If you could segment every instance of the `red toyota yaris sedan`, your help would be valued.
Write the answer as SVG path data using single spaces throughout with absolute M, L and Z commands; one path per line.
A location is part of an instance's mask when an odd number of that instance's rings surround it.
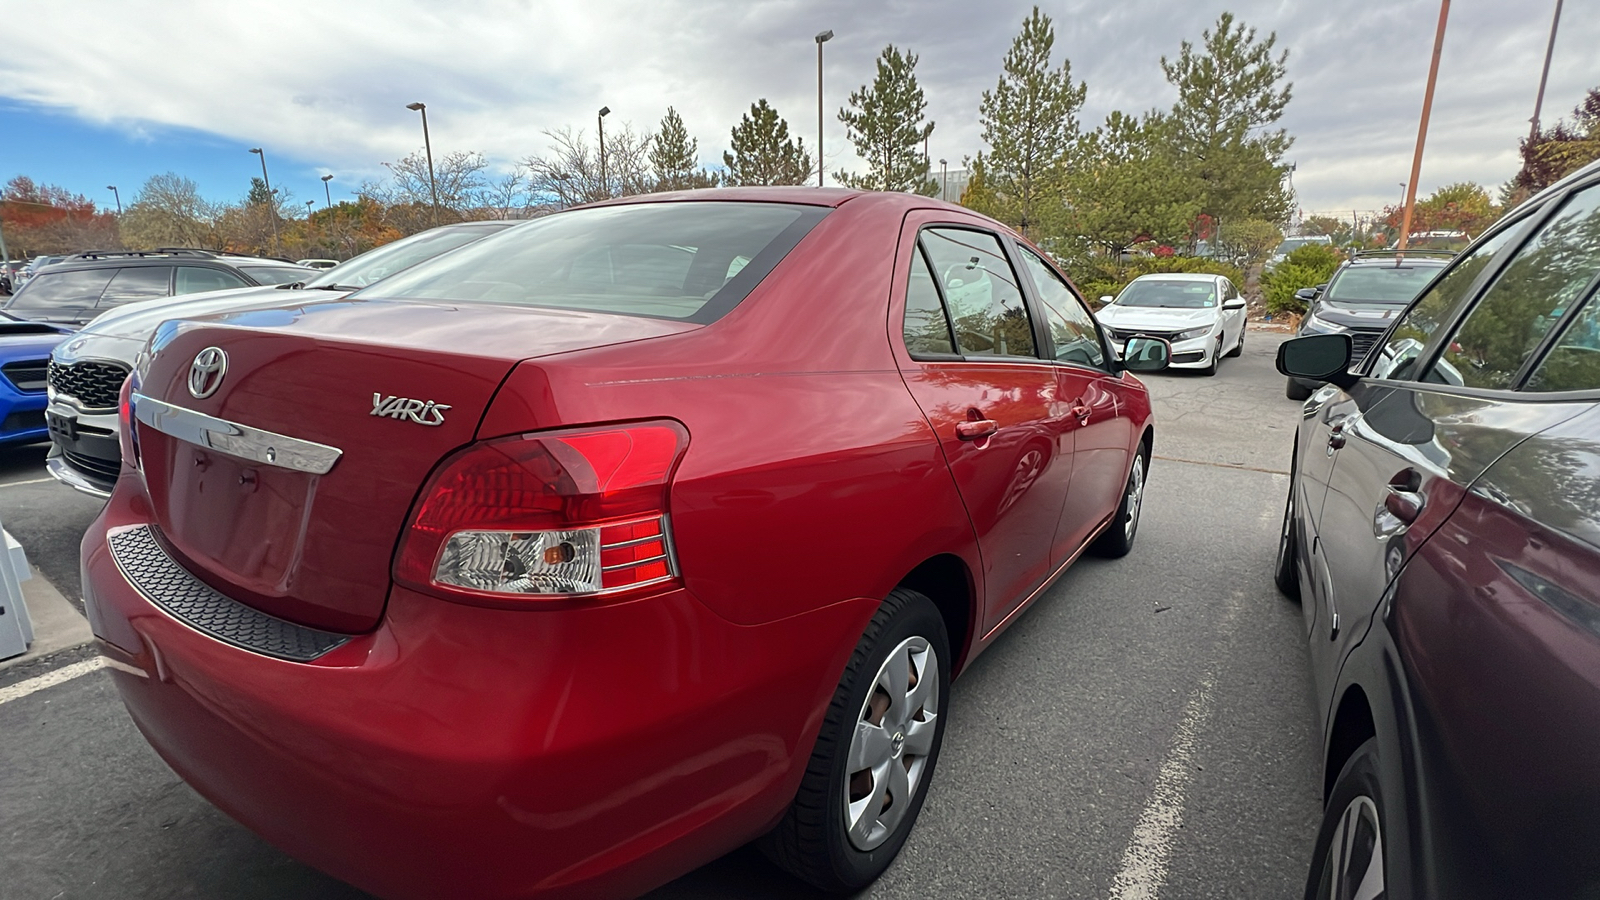
M 157 751 L 206 798 L 295 857 L 383 897 L 595 896 L 637 894 L 756 838 L 779 865 L 824 889 L 856 889 L 884 871 L 904 842 L 933 778 L 952 678 L 1087 547 L 1120 556 L 1133 541 L 1153 436 L 1147 390 L 1126 370 L 1162 368 L 1169 347 L 1149 338 L 1110 347 L 1079 297 L 1044 256 L 992 221 L 922 197 L 797 188 L 665 194 L 570 211 L 520 225 L 343 298 L 164 324 L 123 391 L 123 478 L 83 544 L 87 608 L 130 714 Z

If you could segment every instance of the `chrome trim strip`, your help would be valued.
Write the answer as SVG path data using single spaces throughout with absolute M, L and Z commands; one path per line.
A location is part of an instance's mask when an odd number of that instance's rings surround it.
M 64 458 L 57 456 L 47 457 L 46 464 L 47 473 L 58 482 L 80 492 L 103 500 L 109 498 L 111 494 L 91 483 L 69 465 Z
M 645 543 L 659 541 L 665 543 L 664 539 L 664 535 L 660 534 L 618 542 L 599 545 L 602 550 L 609 549 L 624 548 L 632 546 L 640 545 Z
M 341 449 L 232 422 L 180 407 L 134 392 L 132 396 L 135 417 L 146 426 L 181 440 L 254 462 L 317 475 L 327 474 L 342 455 Z
M 657 556 L 649 558 L 610 566 L 602 566 L 601 571 L 604 572 L 633 568 L 659 561 L 668 560 L 668 556 L 665 553 Z M 671 565 L 669 560 L 669 571 Z

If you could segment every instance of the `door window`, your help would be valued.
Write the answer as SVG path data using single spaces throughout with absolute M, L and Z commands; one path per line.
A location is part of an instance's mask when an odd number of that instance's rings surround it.
M 978 231 L 953 228 L 934 228 L 925 230 L 920 240 L 947 303 L 959 352 L 965 356 L 1037 357 L 1032 326 L 1016 277 L 996 236 Z
M 101 306 L 111 306 L 136 301 L 168 297 L 173 268 L 167 266 L 125 267 L 113 277 L 101 297 Z
M 1509 389 L 1534 351 L 1572 306 L 1600 269 L 1600 185 L 1577 193 L 1521 249 L 1459 326 L 1425 380 L 1485 389 Z
M 950 326 L 935 282 L 923 253 L 918 249 L 913 254 L 907 291 L 903 331 L 906 348 L 914 356 L 936 354 L 956 354 L 956 349 L 951 334 Z
M 1588 390 L 1600 389 L 1600 305 L 1592 298 L 1579 315 L 1571 321 L 1559 340 L 1536 369 L 1527 383 L 1525 390 L 1544 392 Z
M 178 295 L 246 287 L 246 283 L 240 278 L 224 270 L 190 266 L 178 266 L 176 273 L 176 286 L 174 294 Z
M 1508 246 L 1514 246 L 1531 219 L 1531 214 L 1514 225 L 1505 228 L 1463 257 L 1408 310 L 1377 352 L 1372 376 L 1383 379 L 1406 380 L 1414 378 L 1417 359 L 1437 329 L 1446 323 L 1479 274 Z
M 1054 346 L 1054 358 L 1059 361 L 1104 368 L 1105 358 L 1098 331 L 1090 314 L 1066 283 L 1047 263 L 1025 247 L 1019 247 L 1023 263 L 1037 287 L 1044 318 Z

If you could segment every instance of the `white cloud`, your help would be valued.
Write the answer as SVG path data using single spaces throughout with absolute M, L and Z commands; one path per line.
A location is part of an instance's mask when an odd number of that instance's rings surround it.
M 976 112 L 979 95 L 997 79 L 1001 59 L 1030 2 L 723 0 L 429 3 L 412 0 L 364 0 L 207 3 L 194 1 L 76 3 L 66 35 L 60 27 L 9 27 L 0 66 L 0 94 L 138 132 L 148 127 L 188 127 L 339 171 L 369 173 L 420 145 L 418 122 L 405 103 L 426 101 L 436 150 L 478 149 L 503 166 L 547 148 L 543 130 L 570 125 L 591 132 L 599 105 L 612 107 L 607 123 L 652 130 L 669 104 L 679 108 L 709 165 L 719 162 L 729 128 L 757 97 L 768 97 L 810 147 L 815 140 L 815 32 L 831 27 L 838 36 L 826 46 L 826 155 L 830 170 L 857 165 L 835 116 L 850 90 L 871 79 L 874 56 L 889 42 L 915 50 L 935 129 L 930 155 L 955 160 L 981 149 Z M 1295 182 L 1306 209 L 1372 208 L 1394 201 L 1407 175 L 1438 7 L 1434 0 L 1399 0 L 1380 4 L 1242 0 L 1227 7 L 1288 49 L 1295 96 L 1283 123 L 1294 135 Z M 1514 171 L 1516 140 L 1526 132 L 1551 13 L 1542 4 L 1458 4 L 1452 12 L 1422 180 L 1423 190 L 1464 178 L 1497 185 Z M 1042 4 L 1058 23 L 1057 49 L 1090 88 L 1084 123 L 1092 126 L 1113 108 L 1138 111 L 1170 105 L 1174 97 L 1157 64 L 1186 38 L 1196 42 L 1223 7 L 1145 0 L 1113 4 L 1070 0 Z M 1600 17 L 1583 16 L 1581 4 L 1567 9 L 1547 94 L 1545 121 L 1565 113 L 1595 78 L 1582 49 L 1600 39 Z M 40 16 L 38 4 L 0 0 L 0 20 L 17 25 Z

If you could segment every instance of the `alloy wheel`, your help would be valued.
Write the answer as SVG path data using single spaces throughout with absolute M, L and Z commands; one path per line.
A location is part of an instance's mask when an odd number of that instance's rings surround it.
M 1144 462 L 1142 454 L 1136 454 L 1127 487 L 1126 504 L 1127 513 L 1123 525 L 1126 539 L 1131 542 L 1137 528 L 1144 485 Z
M 1386 893 L 1382 834 L 1376 804 L 1369 796 L 1359 795 L 1352 799 L 1341 816 L 1328 848 L 1324 868 L 1326 880 L 1319 895 L 1334 900 L 1384 900 Z
M 911 806 L 925 772 L 937 732 L 939 701 L 939 659 L 927 639 L 913 635 L 896 646 L 881 666 L 857 718 L 847 757 L 843 810 L 845 828 L 852 846 L 863 853 L 877 848 L 892 835 Z

